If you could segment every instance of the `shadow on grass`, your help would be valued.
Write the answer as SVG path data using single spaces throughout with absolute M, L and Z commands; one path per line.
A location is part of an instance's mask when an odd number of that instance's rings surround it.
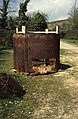
M 65 64 L 61 64 L 60 62 L 59 69 L 64 70 L 65 70 L 71 67 L 72 66 Z

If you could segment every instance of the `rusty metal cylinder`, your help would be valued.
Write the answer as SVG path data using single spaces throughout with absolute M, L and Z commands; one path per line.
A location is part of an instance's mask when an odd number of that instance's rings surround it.
M 34 33 L 28 33 L 24 34 L 14 34 L 13 37 L 14 54 L 14 68 L 19 72 L 28 72 L 30 70 L 31 73 L 33 70 L 33 61 L 37 60 L 38 62 L 38 60 L 41 61 L 44 59 L 45 59 L 45 63 L 47 60 L 48 62 L 51 66 L 52 61 L 54 64 L 54 68 L 53 66 L 52 72 L 54 72 L 58 71 L 59 65 L 60 49 L 60 38 L 59 34 L 51 33 L 53 34 L 48 34 L 42 33 L 44 34 Z

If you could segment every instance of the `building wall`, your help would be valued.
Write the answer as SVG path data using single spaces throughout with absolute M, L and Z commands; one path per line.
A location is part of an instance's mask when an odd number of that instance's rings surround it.
M 59 20 L 52 22 L 48 23 L 48 29 L 50 30 L 54 30 L 56 26 L 60 26 L 59 27 L 63 25 L 64 24 L 68 23 L 70 21 L 67 19 L 63 20 Z

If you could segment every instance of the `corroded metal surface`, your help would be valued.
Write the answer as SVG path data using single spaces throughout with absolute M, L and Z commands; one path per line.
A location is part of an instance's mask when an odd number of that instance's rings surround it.
M 57 34 L 39 34 L 31 33 L 28 33 L 24 34 L 14 34 L 13 36 L 14 52 L 14 67 L 17 71 L 22 72 L 36 72 L 33 67 L 34 67 L 35 64 L 35 68 L 39 67 L 38 68 L 43 66 L 45 69 L 46 70 L 49 66 L 50 64 L 51 68 L 50 67 L 51 71 L 50 72 L 54 72 L 58 71 L 59 63 L 59 59 L 60 43 L 60 36 Z M 49 72 L 49 71 L 48 69 L 47 72 Z

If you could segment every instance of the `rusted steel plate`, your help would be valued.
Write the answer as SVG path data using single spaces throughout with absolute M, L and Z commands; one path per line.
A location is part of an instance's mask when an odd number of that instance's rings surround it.
M 48 61 L 48 65 L 53 66 L 53 68 L 51 68 L 51 71 L 54 72 L 58 71 L 59 64 L 59 60 L 60 44 L 60 38 L 59 34 L 37 34 L 31 33 L 28 33 L 24 34 L 14 34 L 13 38 L 14 50 L 14 67 L 17 71 L 22 72 L 34 72 L 33 63 L 33 61 L 37 61 L 36 62 L 39 60 L 40 62 L 39 63 L 42 68 L 42 65 L 46 64 L 46 61 Z M 54 62 L 54 66 L 53 64 Z M 42 60 L 44 61 L 41 61 Z M 32 71 L 29 71 L 30 70 Z

